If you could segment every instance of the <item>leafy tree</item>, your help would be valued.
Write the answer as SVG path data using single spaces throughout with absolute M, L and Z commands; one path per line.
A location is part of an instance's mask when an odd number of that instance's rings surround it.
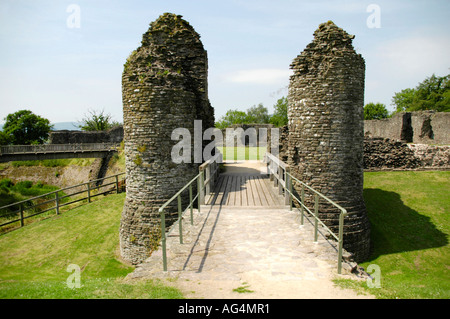
M 215 125 L 217 128 L 222 129 L 226 128 L 234 124 L 241 124 L 246 123 L 247 118 L 247 114 L 245 112 L 237 110 L 229 110 Z
M 274 113 L 270 118 L 269 123 L 273 124 L 274 126 L 279 127 L 284 126 L 288 124 L 288 101 L 286 97 L 281 97 L 283 98 L 278 99 L 276 104 L 274 106 Z
M 14 113 L 8 114 L 5 119 L 5 123 L 3 127 L 3 137 L 0 137 L 3 143 L 18 145 L 41 144 L 48 139 L 48 135 L 52 127 L 49 120 L 34 114 L 28 110 L 21 110 Z
M 247 112 L 245 123 L 265 124 L 269 122 L 269 116 L 268 111 L 266 107 L 265 108 L 261 102 L 258 106 L 254 106 L 248 109 Z
M 384 104 L 380 103 L 369 103 L 364 106 L 364 120 L 368 120 L 381 119 L 389 117 L 389 112 L 386 108 Z
M 396 112 L 407 111 L 430 110 L 434 110 L 442 112 L 446 112 L 450 111 L 450 74 L 442 77 L 433 75 L 427 78 L 422 82 L 417 85 L 415 89 L 407 88 L 395 94 L 392 99 L 392 104 L 396 106 Z
M 86 131 L 100 131 L 107 130 L 117 126 L 121 124 L 112 120 L 112 116 L 109 114 L 105 114 L 103 109 L 99 114 L 94 110 L 89 110 L 89 114 L 85 115 L 81 121 L 81 125 L 78 126 L 81 130 Z

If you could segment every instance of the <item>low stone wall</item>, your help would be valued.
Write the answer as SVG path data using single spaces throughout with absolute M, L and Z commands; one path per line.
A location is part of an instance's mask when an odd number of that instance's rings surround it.
M 380 137 L 403 141 L 409 143 L 432 144 L 450 144 L 450 112 L 420 111 L 415 112 L 404 112 L 398 113 L 388 119 L 376 120 L 368 120 L 364 121 L 364 131 L 365 135 L 373 137 Z
M 364 142 L 364 169 L 369 170 L 410 169 L 450 169 L 450 145 L 441 146 L 422 144 L 407 144 L 403 142 L 386 138 L 366 138 Z
M 105 131 L 87 131 L 65 130 L 54 131 L 50 132 L 49 137 L 49 144 L 66 144 L 89 143 L 118 143 L 122 142 L 124 134 L 123 130 L 123 126 L 119 126 Z
M 419 159 L 421 163 L 421 167 L 426 168 L 437 168 L 450 169 L 450 145 L 440 146 L 436 145 L 416 144 L 408 144 L 409 149 L 413 152 L 415 157 Z

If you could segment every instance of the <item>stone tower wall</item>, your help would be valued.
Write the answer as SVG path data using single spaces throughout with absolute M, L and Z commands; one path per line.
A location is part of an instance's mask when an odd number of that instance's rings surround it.
M 124 66 L 122 79 L 124 127 L 124 139 L 126 159 L 127 193 L 122 216 L 120 231 L 120 246 L 122 257 L 133 264 L 140 263 L 148 257 L 159 241 L 160 237 L 160 216 L 157 209 L 169 199 L 198 173 L 198 165 L 192 159 L 191 163 L 174 164 L 171 157 L 172 147 L 179 142 L 171 139 L 172 131 L 177 128 L 188 128 L 194 137 L 194 120 L 202 120 L 204 129 L 214 126 L 214 113 L 208 99 L 207 90 L 207 54 L 203 47 L 198 34 L 181 16 L 166 13 L 150 24 L 150 28 L 143 36 L 142 45 L 130 55 Z M 176 201 L 167 210 L 167 228 L 176 217 Z
M 290 80 L 288 99 L 289 137 L 287 157 L 295 176 L 345 208 L 350 213 L 356 213 L 346 218 L 344 230 L 344 247 L 355 255 L 355 260 L 359 261 L 368 258 L 370 229 L 363 198 L 363 117 L 364 95 L 365 63 L 361 55 L 355 53 L 352 44 L 353 37 L 330 21 L 320 25 L 314 34 L 314 39 L 291 64 L 294 73 Z M 320 218 L 337 233 L 339 218 L 339 211 L 322 202 L 320 208 Z M 306 199 L 313 206 L 313 197 Z

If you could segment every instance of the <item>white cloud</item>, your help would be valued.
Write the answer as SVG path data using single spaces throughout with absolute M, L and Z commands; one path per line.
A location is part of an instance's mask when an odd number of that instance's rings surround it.
M 241 70 L 225 75 L 225 80 L 229 82 L 237 83 L 256 84 L 277 84 L 284 80 L 288 81 L 290 74 L 291 76 L 292 71 L 288 69 L 254 69 L 250 70 Z

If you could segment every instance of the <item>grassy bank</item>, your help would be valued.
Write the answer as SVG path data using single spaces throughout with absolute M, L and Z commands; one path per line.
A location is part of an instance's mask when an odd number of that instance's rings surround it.
M 241 146 L 243 147 L 216 147 L 223 155 L 223 160 L 262 160 L 266 151 L 266 147 L 251 147 L 245 146 L 247 147 Z
M 450 298 L 450 248 L 447 237 L 450 233 L 450 172 L 427 171 L 417 172 L 375 172 L 365 173 L 364 196 L 371 225 L 371 238 L 373 249 L 370 259 L 360 265 L 366 269 L 372 264 L 379 266 L 381 273 L 380 288 L 368 288 L 367 282 L 339 281 L 340 285 L 366 290 L 380 298 Z
M 182 298 L 181 293 L 173 288 L 167 287 L 158 282 L 150 281 L 133 284 L 125 282 L 124 277 L 134 268 L 123 264 L 118 256 L 119 237 L 118 232 L 125 194 L 108 196 L 88 205 L 81 206 L 61 215 L 32 224 L 4 235 L 0 236 L 0 298 Z M 72 273 L 67 271 L 70 264 L 78 265 L 81 270 L 81 288 L 68 288 L 66 282 Z

